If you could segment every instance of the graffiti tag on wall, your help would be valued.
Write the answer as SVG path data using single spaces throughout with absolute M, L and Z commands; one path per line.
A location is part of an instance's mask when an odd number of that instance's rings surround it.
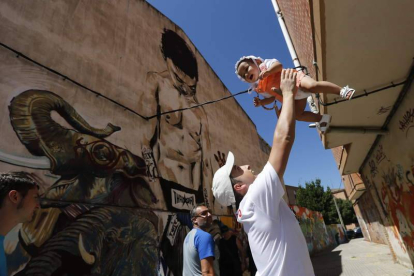
M 414 119 L 414 108 L 409 108 L 405 113 L 402 118 L 399 122 L 399 129 L 404 132 L 406 132 L 406 136 L 407 135 L 410 128 L 414 127 L 414 123 L 413 125 Z

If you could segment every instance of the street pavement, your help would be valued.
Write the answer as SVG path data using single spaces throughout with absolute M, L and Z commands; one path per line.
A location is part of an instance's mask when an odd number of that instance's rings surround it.
M 409 276 L 414 275 L 410 269 L 394 262 L 388 246 L 365 241 L 361 238 L 357 239 L 353 239 L 348 243 L 340 245 L 333 249 L 322 252 L 316 255 L 311 258 L 316 276 L 369 276 L 373 275 L 378 276 Z

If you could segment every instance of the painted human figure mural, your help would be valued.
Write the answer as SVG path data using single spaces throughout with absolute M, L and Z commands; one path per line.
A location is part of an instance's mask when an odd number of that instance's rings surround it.
M 245 155 L 256 155 L 255 168 L 265 164 L 268 152 L 263 150 L 261 138 L 255 133 L 256 127 L 233 99 L 226 100 L 227 110 L 219 110 L 213 105 L 160 115 L 165 112 L 192 107 L 207 99 L 217 99 L 229 93 L 182 30 L 145 1 L 133 1 L 121 0 L 116 3 L 95 1 L 77 2 L 58 0 L 50 3 L 29 1 L 25 7 L 36 20 L 36 24 L 12 1 L 6 1 L 3 5 L 12 12 L 4 14 L 5 19 L 0 26 L 1 39 L 8 47 L 0 46 L 0 124 L 2 128 L 0 143 L 0 171 L 26 171 L 38 178 L 41 189 L 41 205 L 32 222 L 18 226 L 4 239 L 9 275 L 93 276 L 152 275 L 182 275 L 182 244 L 191 227 L 189 212 L 197 203 L 205 203 L 218 216 L 227 214 L 227 209 L 214 202 L 211 190 L 213 171 L 210 155 L 217 150 L 226 151 L 238 141 L 224 141 L 211 145 L 224 130 L 209 122 L 233 123 L 232 118 L 238 118 L 236 123 L 252 134 L 242 139 L 252 147 L 246 148 Z M 65 31 L 53 29 L 49 26 L 64 26 Z M 207 91 L 206 86 L 221 88 Z M 57 14 L 51 18 L 43 14 Z
M 189 210 L 197 203 L 203 202 L 210 197 L 203 195 L 208 192 L 204 184 L 212 182 L 212 170 L 209 155 L 211 150 L 207 117 L 204 109 L 200 107 L 189 110 L 176 112 L 160 116 L 148 123 L 152 126 L 152 131 L 147 132 L 152 136 L 147 136 L 142 143 L 143 151 L 148 153 L 148 148 L 152 149 L 157 169 L 157 173 L 164 196 L 167 209 L 176 211 Z M 142 94 L 140 102 L 151 106 L 150 110 L 157 114 L 190 107 L 198 104 L 197 96 L 198 70 L 196 57 L 186 42 L 174 31 L 165 29 L 162 35 L 160 48 L 165 62 L 166 70 L 159 72 L 147 72 L 147 81 L 151 91 Z
M 19 245 L 9 254 L 15 260 L 8 268 L 17 275 L 36 275 L 39 270 L 44 275 L 152 275 L 160 273 L 167 275 L 180 275 L 182 270 L 182 243 L 191 226 L 187 210 L 198 203 L 205 202 L 208 206 L 210 201 L 207 191 L 213 174 L 209 158 L 210 144 L 207 118 L 204 109 L 200 108 L 158 116 L 143 123 L 143 132 L 149 128 L 141 144 L 142 158 L 104 139 L 116 132 L 121 132 L 121 128 L 110 123 L 103 129 L 94 128 L 67 102 L 54 92 L 32 89 L 20 93 L 9 103 L 10 123 L 18 138 L 32 156 L 39 158 L 41 166 L 34 165 L 29 167 L 48 170 L 59 179 L 42 194 L 42 207 L 32 222 L 24 224 L 19 232 Z M 161 50 L 167 70 L 160 72 L 147 72 L 147 82 L 152 88 L 149 93 L 144 94 L 141 102 L 152 106 L 154 114 L 188 107 L 199 104 L 196 97 L 198 77 L 197 61 L 186 42 L 176 33 L 170 30 L 163 30 L 161 44 Z M 153 211 L 144 211 L 162 202 L 165 210 L 173 212 L 160 221 L 166 225 L 159 226 L 160 220 Z M 72 128 L 64 127 L 51 118 L 53 112 L 58 113 Z M 155 194 L 152 186 L 158 182 L 163 194 Z M 32 160 L 24 164 L 11 160 L 12 165 L 25 166 Z
M 152 131 L 147 132 L 153 136 L 149 136 L 142 143 L 143 152 L 148 152 L 149 147 L 152 151 L 157 170 L 156 175 L 160 183 L 167 209 L 171 211 L 189 212 L 197 203 L 205 202 L 209 206 L 208 186 L 212 179 L 212 170 L 209 155 L 211 150 L 207 117 L 204 109 L 202 107 L 189 110 L 176 112 L 160 116 L 148 123 L 152 126 Z M 197 96 L 198 70 L 196 57 L 188 45 L 182 37 L 172 30 L 164 29 L 161 39 L 161 52 L 165 62 L 166 70 L 159 72 L 147 72 L 147 79 L 150 89 L 150 93 L 143 93 L 140 101 L 152 105 L 152 110 L 157 114 L 190 107 L 198 104 Z M 171 215 L 168 219 L 161 241 L 162 260 L 169 269 L 164 273 L 178 275 L 182 273 L 182 243 L 191 226 L 187 216 Z M 148 168 L 148 172 L 155 170 Z

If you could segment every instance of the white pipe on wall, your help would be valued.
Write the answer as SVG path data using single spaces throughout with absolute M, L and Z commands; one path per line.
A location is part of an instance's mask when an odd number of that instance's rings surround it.
M 293 62 L 295 67 L 301 66 L 295 51 L 294 47 L 287 29 L 281 12 L 276 0 L 272 0 L 272 3 L 274 7 L 283 35 L 287 44 L 288 49 Z
M 295 67 L 297 67 L 301 66 L 289 34 L 282 14 L 276 0 L 272 0 L 272 3 L 274 7 L 279 23 L 289 51 L 291 57 Z M 318 108 L 315 103 L 312 96 L 309 96 L 307 100 L 309 106 L 312 112 L 317 114 L 319 112 Z M 298 71 L 303 70 L 298 68 Z

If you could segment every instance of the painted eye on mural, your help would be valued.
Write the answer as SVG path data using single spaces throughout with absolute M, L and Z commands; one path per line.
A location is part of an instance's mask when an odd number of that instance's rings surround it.
M 185 82 L 180 78 L 179 78 L 177 74 L 174 74 L 176 78 L 177 81 L 181 83 Z
M 93 147 L 92 152 L 95 159 L 96 160 L 102 162 L 109 162 L 113 160 L 114 159 L 114 155 L 113 150 L 108 147 L 107 145 L 102 144 L 98 144 Z

